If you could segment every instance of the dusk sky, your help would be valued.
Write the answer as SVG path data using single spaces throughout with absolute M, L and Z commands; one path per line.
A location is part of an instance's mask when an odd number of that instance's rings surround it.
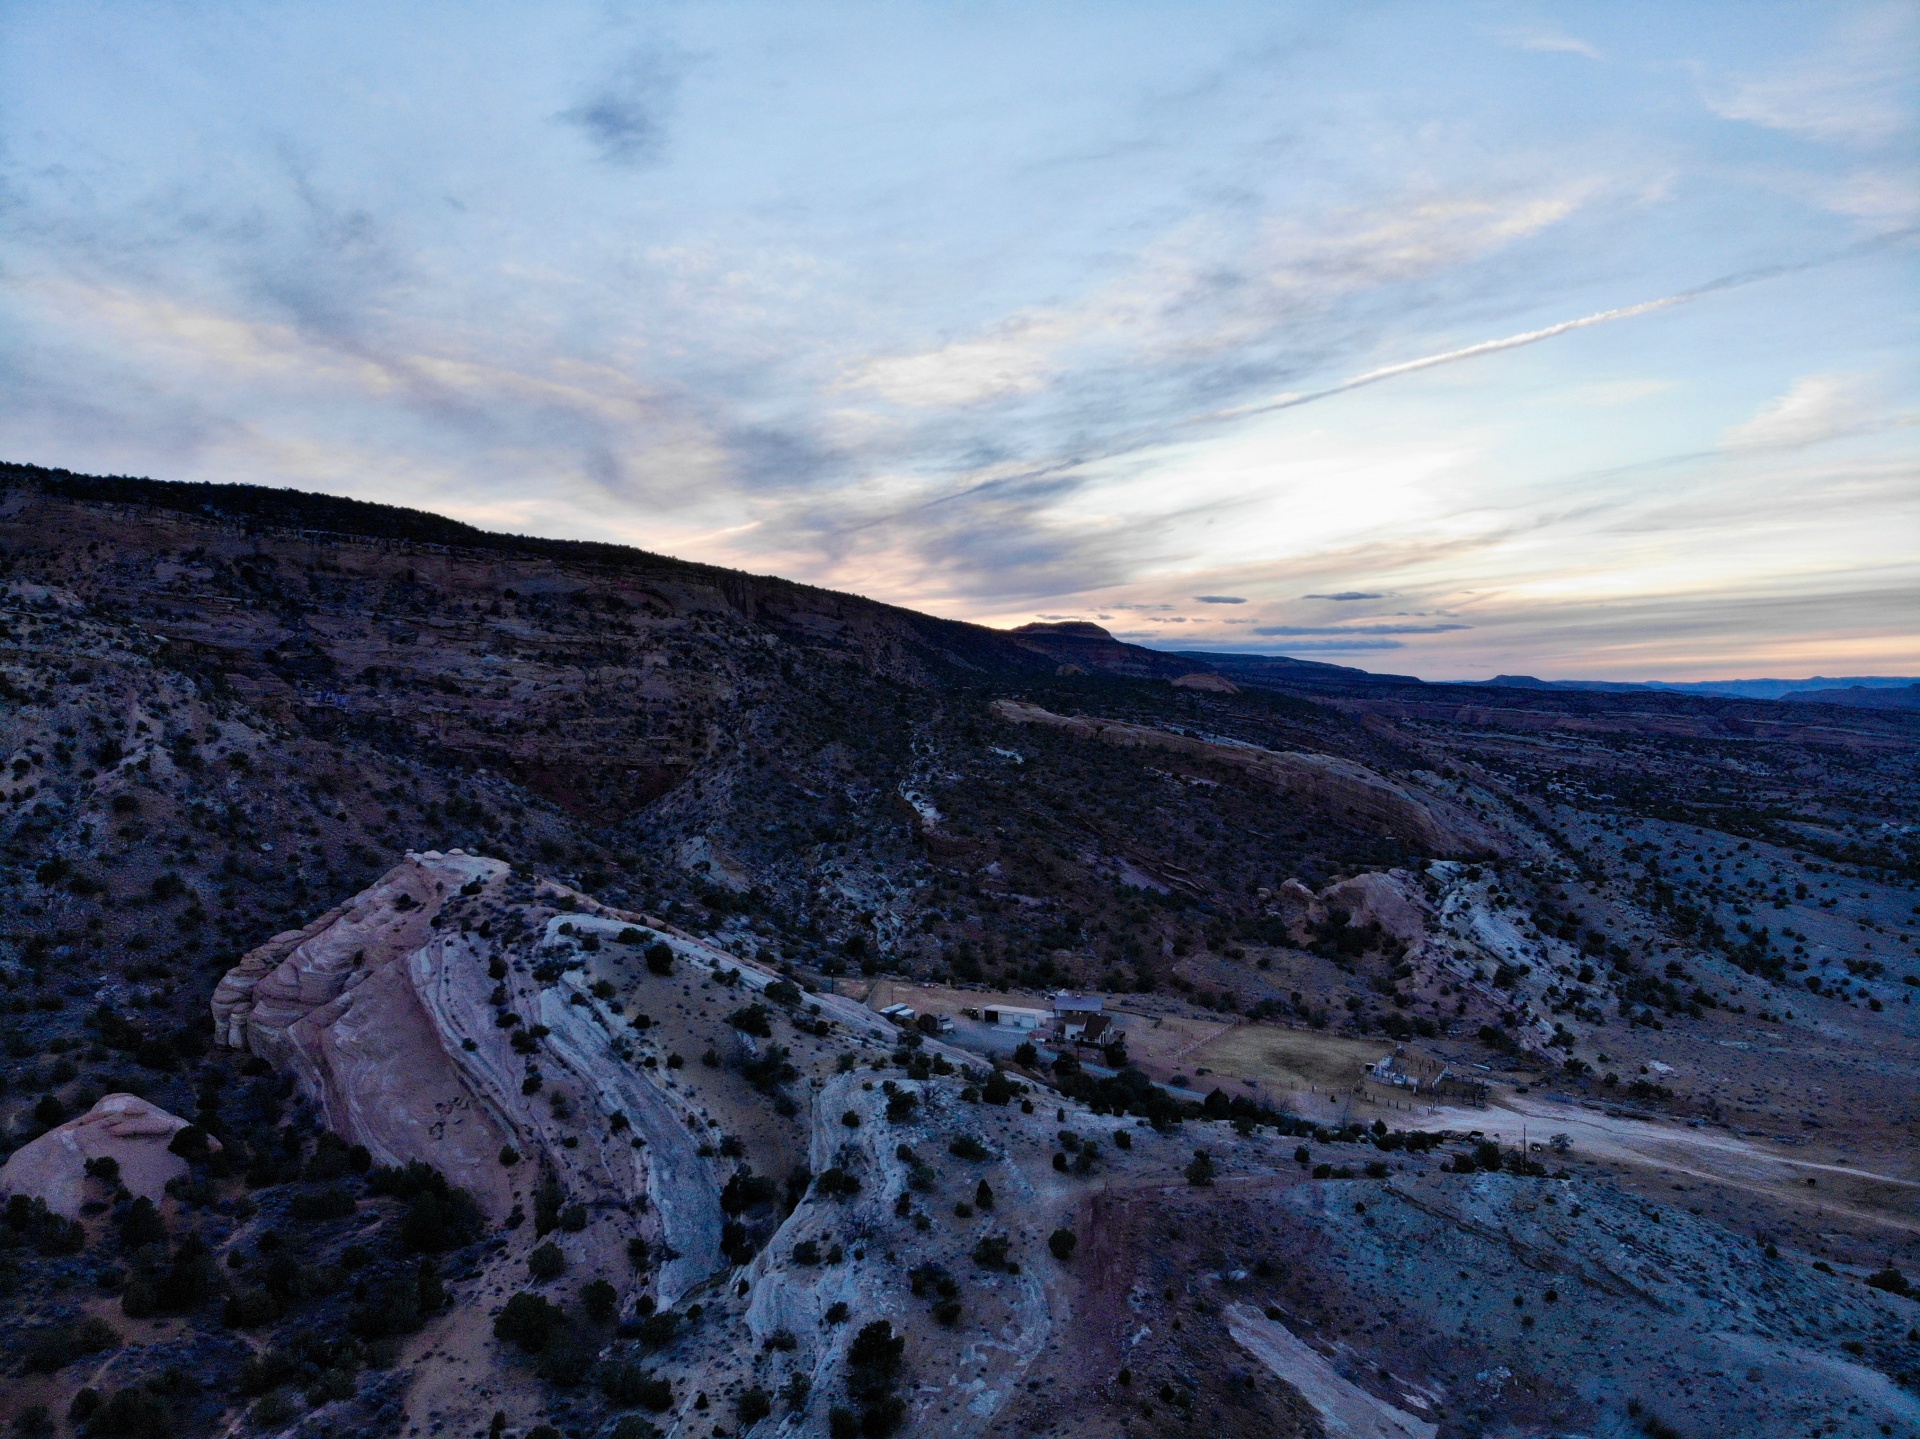
M 1293 654 L 1432 678 L 1920 674 L 1918 4 L 1469 4 L 166 4 L 134 4 L 0 4 L 0 457 L 85 471 L 289 486 L 430 509 L 494 529 L 599 539 L 805 580 L 995 626 L 1080 617 L 1154 646 Z

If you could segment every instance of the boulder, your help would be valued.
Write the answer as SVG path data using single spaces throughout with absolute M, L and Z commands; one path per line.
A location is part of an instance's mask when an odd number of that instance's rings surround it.
M 190 1123 L 133 1094 L 115 1093 L 102 1097 L 89 1111 L 52 1129 L 14 1152 L 0 1168 L 0 1196 L 23 1195 L 43 1199 L 50 1209 L 69 1218 L 76 1217 L 87 1196 L 86 1164 L 90 1159 L 111 1158 L 119 1165 L 119 1182 L 134 1195 L 159 1202 L 168 1181 L 187 1172 L 187 1162 L 167 1150 L 175 1134 Z

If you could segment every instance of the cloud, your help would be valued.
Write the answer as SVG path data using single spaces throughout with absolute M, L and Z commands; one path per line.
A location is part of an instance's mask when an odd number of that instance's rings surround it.
M 1331 207 L 1306 217 L 1267 220 L 1245 233 L 1212 220 L 1180 225 L 1143 248 L 1123 273 L 1077 302 L 1029 308 L 933 348 L 872 356 L 849 364 L 840 388 L 909 410 L 956 410 L 1078 391 L 1156 366 L 1170 378 L 1193 373 L 1195 389 L 1248 384 L 1251 356 L 1275 341 L 1301 342 L 1303 323 L 1326 315 L 1339 303 L 1393 286 L 1420 282 L 1482 259 L 1562 223 L 1590 199 L 1596 185 L 1581 180 L 1534 192 L 1405 194 L 1368 206 Z M 1107 394 L 1088 395 L 1099 410 L 1115 408 Z M 1190 387 L 1166 385 L 1173 396 Z
M 1509 30 L 1500 33 L 1500 38 L 1507 43 L 1523 50 L 1535 52 L 1575 54 L 1597 62 L 1603 62 L 1606 57 L 1597 47 L 1581 39 L 1556 32 Z
M 1247 603 L 1245 597 L 1209 595 L 1195 596 L 1196 602 L 1211 604 L 1236 605 Z
M 1229 420 L 1299 407 L 1400 376 L 1542 342 L 1576 330 L 1653 313 L 1711 295 L 1819 268 L 1913 238 L 1911 229 L 1896 229 L 1879 233 L 1824 255 L 1728 274 L 1691 289 L 1631 305 L 1608 309 L 1536 329 L 1373 369 L 1313 391 L 1284 393 L 1268 399 L 1213 412 L 1200 420 Z
M 1907 5 L 1888 5 L 1861 13 L 1840 35 L 1803 58 L 1791 69 L 1770 75 L 1731 80 L 1706 97 L 1708 108 L 1725 119 L 1744 122 L 1822 142 L 1876 145 L 1893 140 L 1914 126 L 1912 91 L 1916 34 L 1915 12 Z
M 1385 594 L 1378 592 L 1344 591 L 1331 593 L 1308 594 L 1302 598 L 1345 602 L 1385 598 Z
M 1738 451 L 1790 449 L 1816 444 L 1868 428 L 1877 416 L 1875 408 L 1866 401 L 1862 376 L 1818 373 L 1797 379 L 1785 394 L 1763 406 L 1751 419 L 1729 428 L 1720 440 L 1723 449 Z
M 1386 651 L 1405 648 L 1404 642 L 1385 639 L 1355 639 L 1346 641 L 1327 640 L 1322 641 L 1310 640 L 1287 646 L 1285 651 L 1290 654 Z
M 579 104 L 559 114 L 556 118 L 583 131 L 607 164 L 632 168 L 660 160 L 665 150 L 667 118 L 684 76 L 684 61 L 656 50 L 644 48 L 633 51 Z
M 1255 629 L 1253 633 L 1268 636 L 1428 634 L 1456 631 L 1472 627 L 1456 622 L 1435 625 L 1411 625 L 1383 624 L 1344 626 L 1266 626 Z

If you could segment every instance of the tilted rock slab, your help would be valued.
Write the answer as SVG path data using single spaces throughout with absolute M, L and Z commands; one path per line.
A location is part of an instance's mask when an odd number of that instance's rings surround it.
M 24 1195 L 43 1199 L 51 1210 L 69 1218 L 77 1217 L 87 1197 L 85 1164 L 94 1158 L 112 1158 L 119 1166 L 119 1183 L 134 1195 L 159 1202 L 168 1181 L 187 1172 L 187 1163 L 167 1149 L 175 1134 L 190 1123 L 135 1095 L 117 1092 L 103 1097 L 86 1113 L 62 1123 L 15 1151 L 0 1168 L 0 1196 Z
M 1504 847 L 1492 831 L 1439 798 L 1420 795 L 1357 762 L 1325 754 L 1271 750 L 1249 744 L 1203 739 L 1150 726 L 1086 716 L 1063 716 L 1028 702 L 1002 699 L 992 702 L 993 713 L 1010 723 L 1043 725 L 1123 748 L 1157 749 L 1225 765 L 1302 800 L 1347 808 L 1359 819 L 1387 831 L 1421 852 L 1437 856 L 1464 856 L 1500 852 Z
M 678 1254 L 657 1273 L 656 1292 L 665 1304 L 714 1271 L 723 1221 L 715 1165 L 698 1154 L 700 1120 L 615 1047 L 635 1040 L 628 1022 L 592 997 L 574 972 L 542 983 L 526 961 L 558 940 L 563 921 L 579 934 L 648 926 L 644 917 L 603 908 L 584 896 L 544 882 L 526 897 L 571 904 L 513 940 L 442 922 L 450 899 L 497 900 L 511 872 L 504 862 L 462 853 L 413 853 L 369 888 L 300 930 L 280 934 L 248 955 L 221 980 L 211 1001 L 217 1037 L 289 1071 L 332 1129 L 388 1166 L 423 1160 L 472 1193 L 489 1219 L 499 1222 L 517 1205 L 528 1209 L 541 1172 L 551 1173 L 594 1220 L 586 1245 L 623 1274 L 625 1239 L 639 1236 Z M 495 1006 L 489 961 L 507 960 L 505 1003 Z M 546 1027 L 532 1055 L 515 1050 L 512 1035 Z M 537 1094 L 523 1093 L 523 1082 L 536 1069 L 543 1081 Z M 513 1168 L 500 1160 L 506 1146 L 523 1156 Z M 497 1022 L 508 1011 L 522 1020 L 509 1029 Z M 678 949 L 685 938 L 655 931 Z

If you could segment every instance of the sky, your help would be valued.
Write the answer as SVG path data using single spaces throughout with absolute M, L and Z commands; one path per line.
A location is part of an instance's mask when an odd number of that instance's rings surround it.
M 1081 618 L 1156 648 L 1288 654 L 1433 679 L 1920 675 L 1919 4 L 1057 3 L 368 4 L 0 3 L 0 458 L 90 472 L 278 485 L 422 507 L 497 530 L 609 541 L 829 586 L 992 626 Z

